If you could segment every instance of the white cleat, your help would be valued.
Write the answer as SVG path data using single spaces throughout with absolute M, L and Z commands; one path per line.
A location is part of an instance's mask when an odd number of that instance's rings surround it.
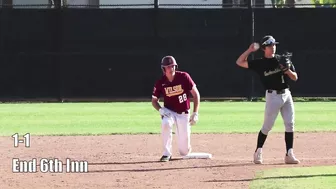
M 289 149 L 287 155 L 285 157 L 285 163 L 288 164 L 299 164 L 300 162 L 295 156 L 293 152 L 293 149 Z
M 262 148 L 258 148 L 256 152 L 254 154 L 254 163 L 257 164 L 262 164 L 263 163 L 262 154 Z

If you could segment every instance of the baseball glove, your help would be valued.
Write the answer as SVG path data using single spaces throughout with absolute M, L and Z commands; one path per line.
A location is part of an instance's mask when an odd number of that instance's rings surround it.
M 290 53 L 285 53 L 287 54 L 280 55 L 276 55 L 276 57 L 279 63 L 279 65 L 282 71 L 285 72 L 290 69 L 291 65 L 292 65 L 291 58 L 292 54 Z

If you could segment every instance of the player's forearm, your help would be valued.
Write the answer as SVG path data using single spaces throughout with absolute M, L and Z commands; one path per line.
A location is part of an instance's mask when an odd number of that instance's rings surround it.
M 200 103 L 200 94 L 198 93 L 197 92 L 195 96 L 193 96 L 193 103 L 194 107 L 193 108 L 193 112 L 198 112 Z
M 298 77 L 297 73 L 290 70 L 289 69 L 286 73 L 289 77 L 291 80 L 296 81 L 297 81 Z
M 158 101 L 156 100 L 152 100 L 152 105 L 158 112 L 161 107 Z

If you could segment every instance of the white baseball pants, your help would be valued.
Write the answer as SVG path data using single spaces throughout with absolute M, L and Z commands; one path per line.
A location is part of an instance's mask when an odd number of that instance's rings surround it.
M 175 112 L 171 111 L 170 110 L 171 113 L 169 117 L 163 117 L 162 122 L 161 129 L 161 133 L 163 141 L 163 155 L 166 156 L 171 156 L 172 154 L 172 145 L 173 135 L 172 133 L 174 124 L 176 127 L 176 134 L 178 142 L 178 146 L 179 152 L 181 156 L 184 156 L 190 153 L 191 149 L 190 139 L 191 131 L 191 127 L 189 123 L 189 120 L 190 114 L 179 114 Z

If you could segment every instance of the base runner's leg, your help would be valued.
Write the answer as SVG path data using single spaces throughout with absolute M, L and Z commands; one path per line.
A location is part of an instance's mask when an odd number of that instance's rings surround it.
M 189 123 L 189 115 L 187 114 L 177 114 L 176 117 L 176 131 L 178 139 L 178 144 L 179 152 L 181 156 L 185 156 L 188 155 L 191 151 L 190 137 L 191 135 L 191 127 Z
M 161 134 L 163 142 L 163 156 L 171 156 L 172 154 L 172 131 L 174 123 L 174 121 L 173 117 L 163 117 L 162 121 L 161 130 Z

